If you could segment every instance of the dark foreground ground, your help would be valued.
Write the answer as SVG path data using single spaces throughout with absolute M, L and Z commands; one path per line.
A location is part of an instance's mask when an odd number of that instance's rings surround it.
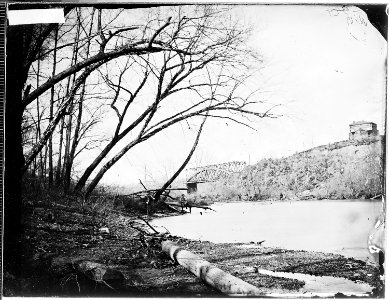
M 293 293 L 304 287 L 304 281 L 260 274 L 259 269 L 281 272 L 291 272 L 323 276 L 343 277 L 356 282 L 364 282 L 375 288 L 369 297 L 382 297 L 383 285 L 379 277 L 378 268 L 372 264 L 338 255 L 263 247 L 256 244 L 216 244 L 209 242 L 193 241 L 165 234 L 156 234 L 142 219 L 146 219 L 135 210 L 117 211 L 98 206 L 83 208 L 79 205 L 63 204 L 42 201 L 37 203 L 26 202 L 24 207 L 25 215 L 24 220 L 25 230 L 24 239 L 23 276 L 20 280 L 20 286 L 16 285 L 17 279 L 8 273 L 4 274 L 4 296 L 71 296 L 75 297 L 98 296 L 134 296 L 147 297 L 151 296 L 224 297 L 221 293 L 202 282 L 184 268 L 170 260 L 161 250 L 161 241 L 166 239 L 173 240 L 186 249 L 213 263 L 220 268 L 260 288 L 265 293 Z M 94 263 L 98 263 L 98 268 L 93 270 Z M 92 265 L 89 270 L 81 266 Z M 164 211 L 157 216 L 166 215 Z M 101 273 L 96 275 L 96 269 Z

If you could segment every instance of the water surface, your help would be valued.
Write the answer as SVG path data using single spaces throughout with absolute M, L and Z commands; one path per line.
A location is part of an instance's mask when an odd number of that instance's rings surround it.
M 381 202 L 377 201 L 353 200 L 323 200 L 319 201 L 272 202 L 261 202 L 218 203 L 211 206 L 216 212 L 193 209 L 191 214 L 187 214 L 180 216 L 168 217 L 154 220 L 153 224 L 157 226 L 161 225 L 166 227 L 172 234 L 192 239 L 216 242 L 258 242 L 264 240 L 264 246 L 279 247 L 296 250 L 309 250 L 336 253 L 364 260 L 373 260 L 367 249 L 368 237 L 382 208 Z
M 300 280 L 305 282 L 305 285 L 299 290 L 294 293 L 301 294 L 308 293 L 314 295 L 325 293 L 331 295 L 333 295 L 339 292 L 343 293 L 345 295 L 365 295 L 372 292 L 372 288 L 369 284 L 361 282 L 354 282 L 350 280 L 345 278 L 326 276 L 316 276 L 298 273 L 276 272 L 266 270 L 262 269 L 257 270 L 258 273 L 273 276 Z

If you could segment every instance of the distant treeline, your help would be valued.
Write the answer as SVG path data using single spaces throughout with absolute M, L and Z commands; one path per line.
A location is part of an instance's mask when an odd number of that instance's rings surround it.
M 384 176 L 383 171 L 383 160 L 384 138 L 356 141 L 344 141 L 317 147 L 309 150 L 297 153 L 289 157 L 278 159 L 263 159 L 256 164 L 245 168 L 242 172 L 234 175 L 228 181 L 209 184 L 206 189 L 201 189 L 200 195 L 218 201 L 224 201 L 249 200 L 253 201 L 264 200 L 307 199 L 311 198 L 322 199 L 342 199 L 371 198 L 381 194 Z

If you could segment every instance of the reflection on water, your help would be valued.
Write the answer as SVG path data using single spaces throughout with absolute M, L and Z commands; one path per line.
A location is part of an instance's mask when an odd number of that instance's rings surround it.
M 265 240 L 264 245 L 297 250 L 308 250 L 337 253 L 365 260 L 373 260 L 367 249 L 368 236 L 382 208 L 381 201 L 372 201 L 325 200 L 320 201 L 313 201 L 250 203 L 219 203 L 211 206 L 216 212 L 193 209 L 192 214 L 158 219 L 153 221 L 154 226 L 163 225 L 174 235 L 181 236 L 192 239 L 206 240 L 214 242 L 257 242 Z

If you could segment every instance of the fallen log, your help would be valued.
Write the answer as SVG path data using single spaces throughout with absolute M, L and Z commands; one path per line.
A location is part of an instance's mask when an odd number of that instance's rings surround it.
M 162 241 L 162 249 L 170 258 L 186 268 L 192 273 L 213 287 L 219 290 L 223 293 L 232 296 L 263 296 L 265 293 L 258 288 L 238 278 L 233 276 L 214 266 L 209 262 L 190 252 L 179 247 L 178 245 L 171 241 Z

